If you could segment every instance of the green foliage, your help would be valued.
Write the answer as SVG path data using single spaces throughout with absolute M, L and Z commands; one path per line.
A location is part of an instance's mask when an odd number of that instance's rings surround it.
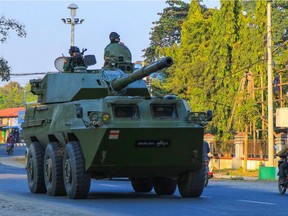
M 4 58 L 0 57 L 0 77 L 2 77 L 2 81 L 9 81 L 10 77 L 10 73 L 11 69 L 8 65 L 8 63 Z
M 240 97 L 241 99 L 236 101 L 239 101 L 238 106 L 238 108 L 236 109 L 234 121 L 237 131 L 244 131 L 244 126 L 249 123 L 255 121 L 259 118 L 260 112 L 259 114 L 259 109 L 257 103 L 254 99 L 250 97 L 246 97 L 245 94 L 241 93 L 239 93 L 238 95 L 238 99 Z
M 18 36 L 21 37 L 26 37 L 26 35 L 25 26 L 14 19 L 10 19 L 4 18 L 6 17 L 2 15 L 0 18 L 0 42 L 2 43 L 6 41 L 9 35 L 9 31 L 11 30 L 15 30 Z
M 10 31 L 12 30 L 16 31 L 17 36 L 22 37 L 26 37 L 26 35 L 25 26 L 17 21 L 13 19 L 6 19 L 5 16 L 2 15 L 0 18 L 0 42 L 2 43 L 6 42 L 6 41 L 9 36 Z M 11 69 L 8 65 L 8 63 L 5 59 L 1 57 L 0 60 L 0 76 L 2 79 L 2 81 L 9 81 L 10 79 L 10 75 Z
M 0 109 L 9 108 L 23 107 L 23 90 L 19 84 L 20 83 L 15 82 L 11 82 L 4 86 L 5 87 L 0 88 L 0 101 L 1 99 Z
M 245 124 L 256 121 L 260 123 L 260 117 L 261 103 L 261 91 L 255 91 L 253 99 L 249 96 L 243 93 L 247 90 L 247 85 L 240 93 L 241 82 L 243 74 L 250 73 L 254 76 L 255 87 L 260 87 L 260 76 L 265 87 L 267 84 L 267 63 L 265 57 L 267 38 L 266 39 L 267 27 L 267 16 L 266 12 L 267 6 L 267 1 L 262 1 L 220 0 L 221 6 L 220 10 L 216 9 L 208 9 L 202 6 L 200 0 L 192 0 L 190 4 L 186 19 L 181 26 L 181 36 L 180 41 L 173 44 L 167 44 L 164 46 L 156 45 L 157 56 L 165 55 L 170 56 L 174 59 L 174 64 L 163 74 L 163 78 L 153 82 L 153 88 L 157 87 L 157 93 L 171 93 L 187 100 L 193 111 L 202 111 L 208 109 L 212 109 L 214 113 L 213 121 L 208 125 L 207 132 L 215 133 L 218 139 L 228 139 L 232 134 L 229 132 L 237 130 L 243 131 Z M 274 55 L 274 59 L 276 66 L 280 69 L 286 67 L 288 58 L 287 39 L 287 22 L 288 2 L 278 0 L 273 2 L 272 21 L 274 38 L 273 36 L 273 42 L 276 48 Z M 288 79 L 287 75 L 283 75 L 284 81 Z
M 3 87 L 0 87 L 0 109 L 10 108 L 23 107 L 24 105 L 24 101 L 27 103 L 32 102 L 36 102 L 37 100 L 37 96 L 33 95 L 30 90 L 30 84 L 27 84 L 24 88 L 20 86 L 20 84 L 16 82 L 9 82 L 8 84 Z
M 180 28 L 181 24 L 184 20 L 186 18 L 189 7 L 188 4 L 180 0 L 167 0 L 166 3 L 169 6 L 162 11 L 164 12 L 157 14 L 161 16 L 159 20 L 153 23 L 155 25 L 152 29 L 152 31 L 150 34 L 150 46 L 143 50 L 146 64 L 150 64 L 157 60 L 160 56 L 159 57 L 158 49 L 166 46 L 170 46 L 176 43 L 180 43 L 180 33 L 181 29 Z

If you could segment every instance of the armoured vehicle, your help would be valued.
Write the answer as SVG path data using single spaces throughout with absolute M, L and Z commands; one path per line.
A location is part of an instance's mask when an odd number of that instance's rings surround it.
M 86 67 L 95 63 L 95 57 L 91 55 L 86 56 L 82 53 L 83 65 L 75 67 L 73 74 L 63 72 L 63 58 L 58 58 L 54 64 L 61 73 L 54 73 L 46 74 L 43 79 L 31 80 L 31 92 L 38 96 L 38 104 L 26 109 L 25 119 L 22 125 L 24 138 L 29 148 L 27 159 L 27 175 L 29 188 L 32 193 L 46 193 L 51 196 L 67 195 L 70 199 L 77 199 L 86 198 L 89 194 L 91 178 L 100 179 L 119 177 L 128 177 L 135 192 L 151 192 L 153 188 L 157 195 L 173 195 L 178 185 L 179 192 L 182 197 L 199 197 L 203 193 L 205 169 L 202 156 L 204 125 L 212 119 L 212 112 L 195 112 L 191 111 L 186 101 L 173 95 L 158 97 L 151 96 L 143 78 L 173 64 L 172 58 L 166 57 L 152 64 L 133 71 L 133 67 L 130 56 L 126 57 L 127 49 L 122 56 L 118 43 L 115 47 L 116 51 L 111 47 L 104 58 L 109 61 L 101 69 L 91 70 Z

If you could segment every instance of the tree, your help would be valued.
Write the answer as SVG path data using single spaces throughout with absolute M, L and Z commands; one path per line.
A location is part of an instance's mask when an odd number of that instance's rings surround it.
M 145 61 L 148 65 L 154 62 L 159 58 L 159 54 L 158 50 L 159 48 L 172 46 L 174 43 L 179 44 L 180 40 L 181 25 L 186 18 L 189 9 L 189 5 L 181 0 L 167 0 L 166 2 L 169 6 L 164 9 L 162 13 L 157 14 L 161 16 L 159 20 L 152 23 L 155 25 L 152 29 L 150 40 L 150 45 L 146 49 L 142 50 L 144 53 L 143 57 L 145 57 Z
M 0 105 L 0 109 L 9 108 L 23 107 L 23 99 L 24 98 L 23 93 L 23 89 L 18 82 L 9 82 L 8 84 L 1 88 L 0 89 L 0 101 L 1 101 Z
M 16 32 L 19 37 L 26 37 L 26 35 L 25 26 L 17 21 L 13 19 L 6 19 L 5 16 L 1 16 L 0 19 L 0 42 L 2 43 L 6 42 L 7 39 L 11 30 L 17 31 Z M 8 63 L 4 58 L 0 57 L 0 76 L 2 79 L 2 81 L 9 81 L 10 79 L 10 75 L 11 69 L 8 65 Z
M 157 56 L 171 56 L 174 60 L 174 64 L 163 73 L 163 78 L 152 82 L 153 89 L 157 86 L 157 90 L 160 94 L 169 93 L 175 94 L 182 98 L 187 100 L 192 110 L 197 111 L 207 109 L 212 109 L 214 113 L 213 121 L 207 127 L 209 132 L 215 134 L 218 140 L 231 138 L 235 130 L 244 131 L 247 133 L 247 124 L 256 125 L 258 129 L 261 124 L 261 118 L 265 115 L 262 100 L 263 96 L 265 101 L 264 91 L 253 91 L 253 96 L 245 98 L 240 107 L 239 102 L 235 103 L 239 93 L 240 84 L 243 74 L 251 74 L 254 78 L 255 87 L 266 86 L 267 68 L 267 63 L 265 58 L 266 46 L 265 36 L 267 29 L 267 16 L 266 11 L 267 5 L 267 1 L 261 1 L 221 0 L 221 9 L 208 9 L 201 6 L 201 0 L 192 0 L 190 4 L 186 20 L 181 25 L 181 36 L 180 41 L 171 45 L 157 47 Z M 288 1 L 278 0 L 273 3 L 272 22 L 273 32 L 277 37 L 273 40 L 276 50 L 274 53 L 274 60 L 279 69 L 287 67 L 288 62 L 288 40 L 287 17 Z M 264 112 L 256 112 L 257 109 Z M 250 109 L 248 112 L 244 109 Z M 244 115 L 243 112 L 248 113 Z

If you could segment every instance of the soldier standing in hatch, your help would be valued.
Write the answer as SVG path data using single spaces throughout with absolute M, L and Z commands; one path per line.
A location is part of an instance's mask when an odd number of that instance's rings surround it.
M 104 52 L 104 67 L 107 66 L 112 62 L 131 62 L 132 58 L 132 56 L 130 50 L 123 44 L 125 43 L 120 42 L 120 36 L 119 34 L 115 32 L 111 32 L 109 35 L 110 43 L 105 47 Z
M 64 65 L 63 66 L 64 72 L 74 72 L 74 67 L 81 66 L 85 65 L 83 63 L 82 56 L 80 52 L 80 49 L 76 46 L 71 46 L 69 50 L 70 57 L 65 57 L 64 61 Z

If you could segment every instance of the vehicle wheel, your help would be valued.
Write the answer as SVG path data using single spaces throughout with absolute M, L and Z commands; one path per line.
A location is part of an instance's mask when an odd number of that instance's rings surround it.
M 59 142 L 55 142 L 53 143 L 49 143 L 46 148 L 44 158 L 44 177 L 47 193 L 48 195 L 53 196 L 65 195 L 66 194 L 63 177 L 63 149 Z
M 157 195 L 173 195 L 175 193 L 177 184 L 176 185 L 176 181 L 169 178 L 161 177 L 156 177 L 158 178 L 154 178 L 153 181 L 154 189 Z
M 284 184 L 280 184 L 280 178 L 278 178 L 278 189 L 280 193 L 281 194 L 285 194 L 286 190 L 286 188 Z
M 187 172 L 182 174 L 178 180 L 178 186 L 179 192 L 182 197 L 191 197 L 195 198 L 200 197 L 202 193 L 204 188 L 205 174 L 205 168 L 203 165 L 202 168 L 199 170 L 195 172 Z
M 90 189 L 91 180 L 91 176 L 85 171 L 85 161 L 79 142 L 78 142 L 72 141 L 74 142 L 69 142 L 66 146 L 63 161 L 63 171 L 64 183 L 67 194 L 69 198 L 74 199 L 83 199 L 87 197 Z
M 209 181 L 209 177 L 207 171 L 205 174 L 204 187 L 207 187 Z
M 138 177 L 140 178 L 131 178 L 131 184 L 135 192 L 151 192 L 153 188 L 153 186 L 152 179 L 148 178 L 142 178 Z
M 29 146 L 29 150 L 27 158 L 27 173 L 28 185 L 31 192 L 32 193 L 46 193 L 46 187 L 45 187 L 43 162 L 44 160 L 44 151 L 40 144 L 38 142 L 34 142 Z

